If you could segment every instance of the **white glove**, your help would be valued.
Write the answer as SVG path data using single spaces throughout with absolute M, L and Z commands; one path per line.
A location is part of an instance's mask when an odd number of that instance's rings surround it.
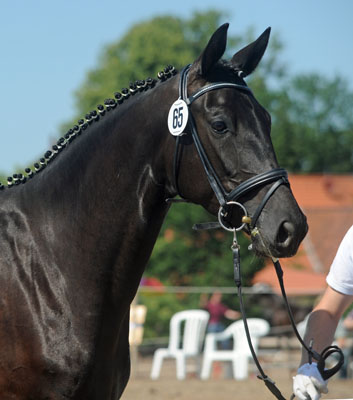
M 293 390 L 295 395 L 301 400 L 319 400 L 321 397 L 321 393 L 328 393 L 327 382 L 328 381 L 324 381 L 317 367 L 317 363 L 313 363 L 309 364 L 309 363 L 303 365 L 298 369 L 297 374 L 293 379 Z

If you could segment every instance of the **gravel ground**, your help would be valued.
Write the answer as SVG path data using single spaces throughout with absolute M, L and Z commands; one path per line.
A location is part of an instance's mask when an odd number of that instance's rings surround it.
M 241 381 L 237 381 L 225 378 L 224 367 L 220 364 L 216 365 L 213 371 L 212 378 L 206 381 L 201 381 L 194 372 L 189 372 L 187 378 L 182 381 L 178 381 L 175 377 L 175 362 L 171 360 L 164 361 L 160 379 L 153 381 L 149 378 L 152 359 L 148 357 L 140 357 L 132 371 L 132 375 L 125 391 L 122 397 L 123 400 L 238 400 L 273 400 L 275 398 L 265 386 L 263 382 L 256 378 L 256 374 L 252 372 L 247 380 Z M 265 371 L 276 383 L 282 394 L 286 399 L 290 398 L 292 391 L 292 378 L 293 372 L 289 369 L 285 367 L 274 367 L 269 369 L 266 365 Z M 337 378 L 331 378 L 329 385 L 329 393 L 322 396 L 322 399 L 353 399 L 353 379 L 342 380 Z

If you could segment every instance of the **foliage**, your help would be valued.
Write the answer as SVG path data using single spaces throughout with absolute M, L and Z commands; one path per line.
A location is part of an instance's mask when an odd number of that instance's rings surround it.
M 146 305 L 147 311 L 146 322 L 144 326 L 144 338 L 166 337 L 168 333 L 169 322 L 172 315 L 179 311 L 187 309 L 198 309 L 200 306 L 200 295 L 192 294 L 156 293 L 139 293 L 138 299 L 139 303 Z
M 273 123 L 272 132 L 273 141 L 280 165 L 294 173 L 311 173 L 315 172 L 338 173 L 350 172 L 353 168 L 353 147 L 352 122 L 353 95 L 345 81 L 341 78 L 328 79 L 316 74 L 300 75 L 293 77 L 287 77 L 285 65 L 279 61 L 283 46 L 278 36 L 272 32 L 269 48 L 255 73 L 247 80 L 259 101 L 271 114 Z M 76 92 L 77 119 L 120 88 L 127 86 L 130 81 L 156 75 L 156 72 L 171 64 L 179 68 L 197 58 L 213 32 L 225 20 L 226 14 L 215 10 L 202 13 L 195 12 L 188 20 L 170 16 L 160 16 L 135 25 L 120 39 L 105 47 L 102 51 L 98 66 L 87 74 L 86 80 Z M 230 57 L 242 46 L 255 39 L 254 29 L 250 29 L 243 36 L 229 35 L 226 57 Z
M 195 60 L 199 55 L 213 31 L 221 24 L 224 14 L 217 11 L 210 11 L 205 13 L 196 13 L 189 19 L 185 20 L 177 17 L 167 16 L 160 16 L 135 25 L 119 40 L 105 47 L 100 58 L 99 66 L 88 73 L 85 81 L 75 94 L 77 108 L 81 116 L 88 111 L 94 107 L 113 91 L 127 86 L 129 82 L 149 77 L 153 77 L 167 65 L 171 64 L 179 68 Z
M 191 229 L 194 223 L 215 220 L 207 212 L 200 207 L 189 204 L 178 204 L 170 211 L 163 226 L 150 260 L 146 269 L 146 276 L 154 276 L 159 278 L 163 284 L 171 286 L 206 286 L 211 287 L 234 286 L 232 253 L 230 247 L 233 238 L 231 234 L 222 230 L 210 231 L 196 231 Z M 162 335 L 167 332 L 169 319 L 172 314 L 185 308 L 201 308 L 200 295 L 173 294 L 152 296 L 146 295 L 140 295 L 140 299 L 148 308 L 148 319 L 146 325 L 145 337 L 152 335 Z M 238 238 L 241 248 L 241 260 L 243 281 L 244 285 L 250 285 L 251 279 L 255 272 L 262 268 L 263 260 L 258 259 L 248 252 L 249 240 L 244 236 L 238 233 Z M 225 302 L 231 308 L 237 307 L 237 298 L 227 296 Z
M 146 276 L 158 277 L 164 285 L 173 286 L 208 286 L 217 287 L 234 285 L 233 276 L 233 262 L 230 247 L 232 243 L 233 235 L 222 230 L 208 231 L 196 231 L 191 228 L 194 223 L 215 220 L 201 207 L 189 204 L 178 204 L 169 212 L 153 251 L 152 256 L 146 269 Z M 200 295 L 194 295 L 174 294 L 152 296 L 152 295 L 140 295 L 140 300 L 148 307 L 148 316 L 145 335 L 147 337 L 152 334 L 165 334 L 170 317 L 173 313 L 186 308 L 200 308 Z M 250 285 L 252 276 L 263 266 L 263 260 L 254 257 L 247 249 L 249 242 L 245 236 L 238 234 L 238 241 L 241 247 L 241 260 L 243 284 Z M 234 308 L 237 304 L 232 296 L 228 301 L 228 306 Z
M 232 253 L 230 249 L 233 236 L 221 229 L 212 231 L 196 231 L 191 228 L 194 223 L 215 220 L 199 206 L 188 204 L 178 204 L 169 212 L 145 272 L 150 276 L 156 276 L 164 283 L 174 286 L 229 286 L 233 285 Z M 247 252 L 249 242 L 242 234 L 238 234 L 238 240 L 241 245 L 244 280 L 244 284 L 249 284 L 252 277 L 261 264 Z
M 273 121 L 272 136 L 280 164 L 293 172 L 347 173 L 353 171 L 353 118 L 352 114 L 353 104 L 353 93 L 349 91 L 347 83 L 341 78 L 337 77 L 330 80 L 316 74 L 293 77 L 272 99 L 270 106 Z

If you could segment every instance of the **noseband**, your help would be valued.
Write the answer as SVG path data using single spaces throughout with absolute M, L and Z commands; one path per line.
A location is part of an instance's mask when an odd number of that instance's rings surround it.
M 206 229 L 220 227 L 233 232 L 234 236 L 233 243 L 231 247 L 233 254 L 234 280 L 238 290 L 239 303 L 248 342 L 251 353 L 260 375 L 258 376 L 277 399 L 281 400 L 285 399 L 275 384 L 264 372 L 258 360 L 252 344 L 242 297 L 242 291 L 239 246 L 236 239 L 236 232 L 243 229 L 246 224 L 250 226 L 252 235 L 261 234 L 256 227 L 256 223 L 263 209 L 270 198 L 282 184 L 289 185 L 288 176 L 286 170 L 282 168 L 275 168 L 269 171 L 256 175 L 245 181 L 229 192 L 225 190 L 211 163 L 201 142 L 197 131 L 195 122 L 189 107 L 197 98 L 210 91 L 225 88 L 231 88 L 243 91 L 251 95 L 252 91 L 245 83 L 241 85 L 225 82 L 213 83 L 202 88 L 188 98 L 187 91 L 187 76 L 191 65 L 187 65 L 181 72 L 179 87 L 179 98 L 176 102 L 181 103 L 187 116 L 192 138 L 195 145 L 209 182 L 217 198 L 220 205 L 218 216 L 218 223 L 197 224 L 195 229 Z M 284 301 L 294 332 L 302 346 L 308 352 L 310 363 L 312 358 L 318 359 L 318 368 L 325 381 L 338 371 L 344 362 L 343 352 L 336 346 L 329 346 L 319 354 L 312 349 L 312 344 L 308 347 L 299 334 L 292 314 L 286 294 L 283 281 L 283 272 L 278 259 L 272 258 Z M 252 191 L 262 187 L 270 183 L 273 183 L 256 209 L 252 217 L 248 219 L 246 208 L 239 202 L 240 198 Z M 178 176 L 180 157 L 181 137 L 184 133 L 181 128 L 176 135 L 169 126 L 172 134 L 177 136 L 174 157 L 174 183 L 178 194 L 182 198 L 178 185 Z M 230 206 L 238 206 L 243 210 L 244 216 L 240 227 L 231 227 L 224 219 L 227 215 L 227 211 Z M 338 355 L 339 360 L 333 368 L 325 369 L 325 359 L 332 354 Z M 187 126 L 185 120 L 183 126 Z M 296 396 L 292 395 L 291 400 Z
M 179 99 L 183 100 L 187 106 L 189 117 L 188 121 L 192 138 L 203 166 L 208 180 L 220 205 L 219 220 L 220 224 L 227 229 L 231 230 L 235 227 L 229 228 L 222 219 L 227 215 L 226 207 L 232 205 L 239 205 L 246 212 L 245 208 L 239 202 L 240 198 L 249 193 L 270 183 L 274 183 L 273 184 L 260 203 L 251 219 L 251 228 L 254 228 L 261 212 L 272 195 L 282 184 L 289 185 L 288 176 L 286 170 L 282 168 L 276 168 L 266 172 L 258 174 L 243 182 L 231 191 L 227 192 L 223 186 L 205 151 L 198 134 L 194 118 L 190 109 L 190 105 L 197 99 L 206 93 L 215 90 L 225 88 L 231 88 L 243 91 L 252 95 L 251 89 L 245 84 L 238 84 L 226 82 L 219 82 L 208 85 L 200 89 L 195 93 L 188 97 L 187 92 L 187 77 L 191 65 L 187 65 L 180 73 L 179 92 Z M 182 197 L 178 184 L 178 178 L 180 159 L 181 136 L 185 133 L 176 137 L 176 146 L 174 156 L 174 183 L 180 197 Z

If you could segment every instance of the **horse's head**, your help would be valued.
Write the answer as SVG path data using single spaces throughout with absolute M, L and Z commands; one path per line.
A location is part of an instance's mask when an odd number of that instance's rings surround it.
M 278 167 L 270 136 L 271 122 L 270 115 L 257 101 L 243 79 L 254 71 L 262 57 L 267 46 L 270 30 L 266 30 L 258 39 L 235 54 L 230 61 L 220 60 L 225 50 L 228 24 L 224 24 L 215 32 L 199 58 L 190 66 L 182 72 L 179 78 L 179 94 L 186 104 L 181 104 L 173 114 L 175 127 L 182 124 L 185 113 L 189 112 L 188 124 L 184 131 L 185 135 L 177 137 L 177 149 L 174 162 L 175 184 L 178 192 L 185 198 L 202 205 L 213 214 L 218 214 L 225 227 L 240 227 L 242 216 L 247 212 L 252 221 L 248 220 L 245 229 L 252 234 L 253 247 L 259 254 L 282 257 L 294 255 L 307 231 L 306 219 L 297 204 L 290 189 L 285 170 Z M 178 135 L 178 128 L 174 134 Z

